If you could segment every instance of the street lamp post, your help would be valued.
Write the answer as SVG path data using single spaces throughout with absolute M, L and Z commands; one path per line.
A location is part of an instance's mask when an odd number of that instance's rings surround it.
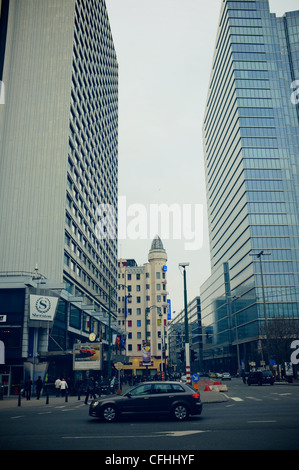
M 184 282 L 184 299 L 185 321 L 185 350 L 186 372 L 186 379 L 187 383 L 191 384 L 190 363 L 190 355 L 189 334 L 188 316 L 187 299 L 187 293 L 186 272 L 186 267 L 189 266 L 189 263 L 180 263 L 179 266 L 183 268 Z
M 112 316 L 111 307 L 111 288 L 109 285 L 109 326 L 108 324 L 109 331 L 108 350 L 108 394 L 110 394 L 111 390 L 111 373 L 112 369 L 111 364 L 111 341 L 112 337 L 111 332 L 111 314 Z
M 234 309 L 235 330 L 236 334 L 236 338 L 237 356 L 237 365 L 238 371 L 240 368 L 240 360 L 239 345 L 238 332 L 238 328 L 236 314 L 236 310 L 235 301 L 240 297 L 234 296 L 232 297 Z
M 264 314 L 266 333 L 266 343 L 267 341 L 267 324 L 268 326 L 267 319 L 267 314 L 266 303 L 265 294 L 264 283 L 262 265 L 262 256 L 267 255 L 271 255 L 271 253 L 270 252 L 266 252 L 262 250 L 258 253 L 250 253 L 250 256 L 255 256 L 259 259 L 260 263 L 260 270 L 261 278 L 262 292 L 263 300 Z M 268 351 L 267 349 L 267 353 L 268 355 Z

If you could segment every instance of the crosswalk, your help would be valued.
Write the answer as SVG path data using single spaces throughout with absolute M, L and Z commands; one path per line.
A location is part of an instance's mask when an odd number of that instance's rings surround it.
M 289 400 L 298 400 L 298 396 L 296 394 L 288 393 L 283 393 L 273 392 L 273 393 L 257 397 L 257 396 L 246 395 L 241 397 L 239 396 L 231 396 L 227 393 L 224 395 L 228 398 L 226 399 L 236 402 L 253 401 L 257 402 L 270 401 L 268 400 L 276 401 L 285 400 L 286 398 Z

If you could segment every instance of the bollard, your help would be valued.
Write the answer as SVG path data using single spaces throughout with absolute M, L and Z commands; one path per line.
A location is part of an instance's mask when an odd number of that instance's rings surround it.
M 18 399 L 18 406 L 21 406 L 21 392 L 19 392 Z
M 65 402 L 68 402 L 68 393 L 66 390 L 65 398 Z
M 49 404 L 49 394 L 47 391 L 46 400 L 46 404 Z

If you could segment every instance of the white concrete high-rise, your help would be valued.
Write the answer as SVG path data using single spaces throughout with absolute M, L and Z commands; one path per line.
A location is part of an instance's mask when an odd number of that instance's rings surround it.
M 105 0 L 2 0 L 0 22 L 0 80 L 5 86 L 5 104 L 0 105 L 0 240 L 1 246 L 0 271 L 33 271 L 36 265 L 45 277 L 63 283 L 69 292 L 86 296 L 90 301 L 102 299 L 107 304 L 110 288 L 116 289 L 117 267 L 117 240 L 97 238 L 97 208 L 102 204 L 110 204 L 116 211 L 118 194 L 118 67 Z M 112 310 L 117 307 L 113 301 Z

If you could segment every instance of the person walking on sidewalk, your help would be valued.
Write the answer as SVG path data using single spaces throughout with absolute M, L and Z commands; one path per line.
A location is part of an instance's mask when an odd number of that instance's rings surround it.
M 27 400 L 30 400 L 31 398 L 32 382 L 30 375 L 26 380 L 25 383 L 25 395 Z
M 63 398 L 67 392 L 68 387 L 67 383 L 64 378 L 61 381 L 60 386 L 60 388 L 62 395 Z
M 37 400 L 39 400 L 42 388 L 43 388 L 43 383 L 41 379 L 41 377 L 40 375 L 36 381 L 36 392 Z
M 60 388 L 61 382 L 60 378 L 57 378 L 55 382 L 56 397 L 59 397 L 60 393 Z
M 85 403 L 87 406 L 88 402 L 89 395 L 95 399 L 96 397 L 95 392 L 96 384 L 93 376 L 92 376 L 88 379 L 87 383 L 87 387 L 85 399 Z

